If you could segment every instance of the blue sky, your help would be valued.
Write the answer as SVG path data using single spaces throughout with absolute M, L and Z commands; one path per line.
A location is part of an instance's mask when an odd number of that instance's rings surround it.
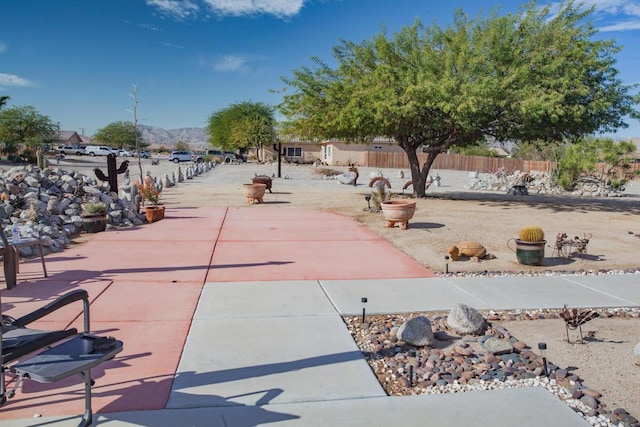
M 311 64 L 310 56 L 331 59 L 331 49 L 342 39 L 357 41 L 371 38 L 385 27 L 391 33 L 413 23 L 417 16 L 425 23 L 447 24 L 458 7 L 473 16 L 494 6 L 504 13 L 515 11 L 524 1 L 479 2 L 471 0 L 430 1 L 426 0 L 57 0 L 0 0 L 0 95 L 11 96 L 8 106 L 30 105 L 60 124 L 60 128 L 90 135 L 113 121 L 132 120 L 133 100 L 130 95 L 134 83 L 138 89 L 138 117 L 140 124 L 172 129 L 186 127 L 204 127 L 210 114 L 235 102 L 253 101 L 276 105 L 282 97 L 270 91 L 282 87 L 280 76 L 290 76 L 293 69 Z M 617 57 L 621 77 L 626 84 L 640 83 L 640 0 L 587 0 L 587 4 L 596 4 L 595 21 L 601 37 L 616 40 L 625 47 Z M 640 137 L 640 121 L 629 120 L 630 128 L 619 132 L 616 137 Z

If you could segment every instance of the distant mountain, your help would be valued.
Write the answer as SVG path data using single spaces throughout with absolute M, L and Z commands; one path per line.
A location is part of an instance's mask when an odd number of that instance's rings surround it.
M 142 132 L 142 136 L 145 142 L 149 143 L 153 147 L 164 146 L 168 148 L 172 148 L 180 141 L 187 143 L 191 149 L 200 149 L 208 146 L 208 136 L 203 128 L 184 128 L 167 130 L 159 127 L 138 125 Z

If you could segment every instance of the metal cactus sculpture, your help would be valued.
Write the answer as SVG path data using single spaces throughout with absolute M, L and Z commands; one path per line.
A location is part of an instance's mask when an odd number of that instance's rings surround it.
M 116 168 L 116 154 L 107 154 L 107 162 L 108 174 L 106 175 L 102 172 L 100 168 L 94 168 L 94 172 L 97 178 L 101 180 L 109 183 L 109 190 L 117 193 L 118 189 L 117 175 L 125 173 L 128 167 L 129 161 L 126 160 L 121 163 L 120 167 Z

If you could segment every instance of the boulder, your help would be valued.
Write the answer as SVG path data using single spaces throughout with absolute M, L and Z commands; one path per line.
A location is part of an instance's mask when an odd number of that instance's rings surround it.
M 485 325 L 485 321 L 481 314 L 475 309 L 469 306 L 462 304 L 456 304 L 451 310 L 447 317 L 447 323 L 456 333 L 463 334 L 480 334 L 484 329 Z
M 405 321 L 397 331 L 397 338 L 407 343 L 408 344 L 420 347 L 434 344 L 434 337 L 431 323 L 429 319 L 423 316 L 419 316 Z
M 490 337 L 481 343 L 482 348 L 486 350 L 486 351 L 495 355 L 507 354 L 513 352 L 513 347 L 509 341 L 494 337 Z

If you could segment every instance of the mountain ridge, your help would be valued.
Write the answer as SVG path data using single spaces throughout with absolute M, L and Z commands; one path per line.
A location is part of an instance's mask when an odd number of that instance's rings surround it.
M 205 128 L 190 127 L 186 128 L 170 129 L 165 129 L 160 127 L 154 126 L 139 125 L 142 135 L 143 140 L 152 146 L 158 146 L 175 147 L 178 142 L 183 142 L 187 144 L 192 148 L 203 148 L 209 145 L 207 132 Z

